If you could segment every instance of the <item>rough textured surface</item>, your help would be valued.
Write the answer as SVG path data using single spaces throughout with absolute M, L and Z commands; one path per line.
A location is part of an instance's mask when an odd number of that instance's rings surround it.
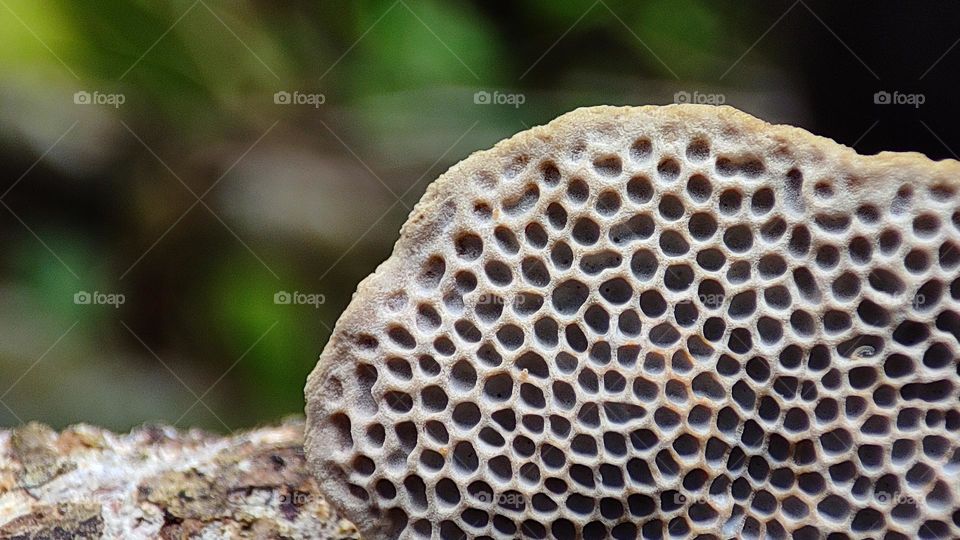
M 930 161 L 921 155 L 885 153 L 868 157 L 796 128 L 767 124 L 730 107 L 686 106 L 580 109 L 473 155 L 436 180 L 405 224 L 392 256 L 359 287 L 307 384 L 307 455 L 325 494 L 369 537 L 535 537 L 820 538 L 960 538 L 960 278 L 960 163 Z
M 157 538 L 288 538 L 339 539 L 358 538 L 355 528 L 329 507 L 308 471 L 302 451 L 302 422 L 291 422 L 280 426 L 263 428 L 225 438 L 196 431 L 180 432 L 168 427 L 146 427 L 122 436 L 88 426 L 76 426 L 59 433 L 35 423 L 10 431 L 0 431 L 0 539 L 101 538 L 118 539 Z

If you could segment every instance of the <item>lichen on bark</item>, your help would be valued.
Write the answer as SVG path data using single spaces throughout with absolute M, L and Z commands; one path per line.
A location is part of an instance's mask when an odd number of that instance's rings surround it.
M 67 538 L 271 538 L 342 539 L 359 538 L 353 525 L 340 517 L 321 495 L 305 464 L 302 444 L 303 422 L 289 421 L 277 426 L 264 427 L 223 437 L 197 430 L 179 431 L 167 426 L 145 426 L 122 435 L 87 425 L 72 426 L 59 433 L 41 424 L 33 423 L 11 430 L 0 430 L 0 538 L 26 539 Z

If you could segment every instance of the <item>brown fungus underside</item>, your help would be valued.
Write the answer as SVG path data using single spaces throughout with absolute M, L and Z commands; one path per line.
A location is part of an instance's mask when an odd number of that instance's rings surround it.
M 821 538 L 833 531 L 850 538 L 960 538 L 960 246 L 960 163 L 931 161 L 921 155 L 886 153 L 868 157 L 794 127 L 772 126 L 730 107 L 684 106 L 580 109 L 470 156 L 438 179 L 413 211 L 390 258 L 360 285 L 308 382 L 306 452 L 323 491 L 370 538 L 550 537 Z

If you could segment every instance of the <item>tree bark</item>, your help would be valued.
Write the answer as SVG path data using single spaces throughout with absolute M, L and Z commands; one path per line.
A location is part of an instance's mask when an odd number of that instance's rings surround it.
M 222 437 L 196 430 L 182 431 L 163 426 L 145 426 L 123 435 L 86 425 L 76 425 L 58 433 L 36 422 L 9 431 L 0 430 L 0 538 L 26 539 L 161 538 L 274 538 L 337 539 L 359 538 L 353 525 L 340 517 L 319 493 L 315 482 L 307 469 L 302 446 L 303 421 L 292 421 Z

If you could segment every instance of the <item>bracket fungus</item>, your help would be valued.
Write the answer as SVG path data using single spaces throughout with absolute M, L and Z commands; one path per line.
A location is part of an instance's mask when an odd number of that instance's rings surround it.
M 307 383 L 306 455 L 323 492 L 369 538 L 579 537 L 764 538 L 959 538 L 960 524 L 960 163 L 898 152 L 867 156 L 794 127 L 771 125 L 729 107 L 680 105 L 661 107 L 587 107 L 510 138 L 457 164 L 431 185 L 404 225 L 392 256 L 360 285 Z

